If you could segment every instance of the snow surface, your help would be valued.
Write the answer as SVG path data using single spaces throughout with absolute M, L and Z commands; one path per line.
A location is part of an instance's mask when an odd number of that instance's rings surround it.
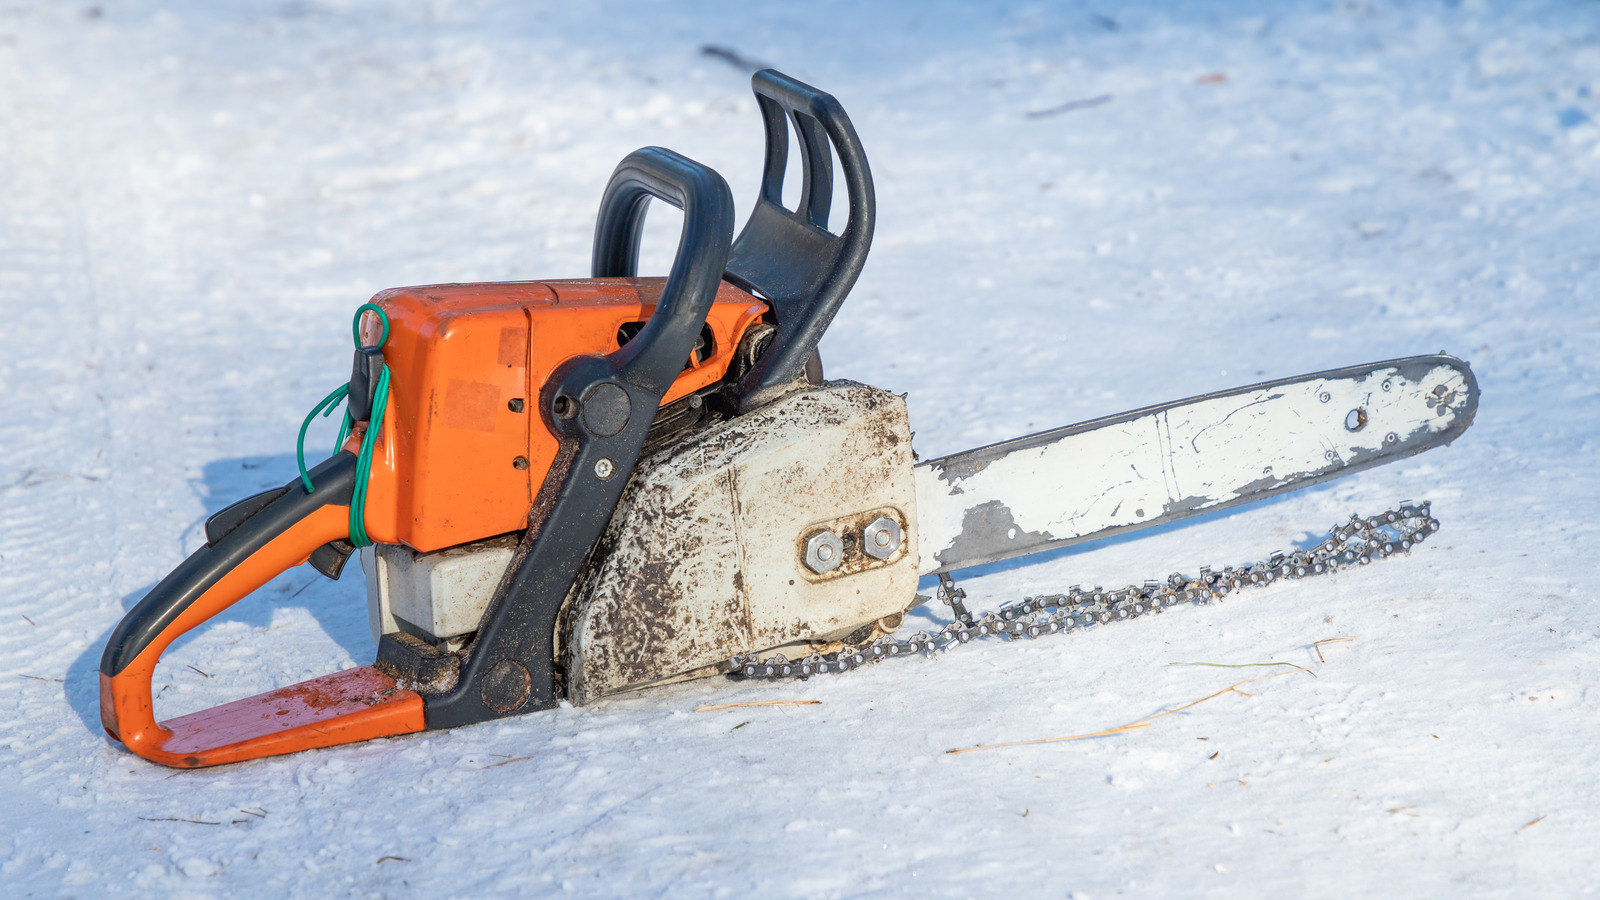
M 113 1 L 97 4 L 12 2 L 0 9 L 0 873 L 5 896 L 807 896 L 1570 896 L 1594 892 L 1600 791 L 1596 490 L 1600 34 L 1594 3 L 1040 4 L 519 4 Z M 1287 585 L 1084 634 L 887 664 L 847 677 L 775 686 L 704 681 L 485 725 L 190 772 L 157 768 L 105 739 L 97 719 L 97 665 L 106 636 L 127 609 L 201 541 L 204 516 L 246 493 L 287 482 L 300 417 L 348 372 L 348 319 L 357 304 L 389 285 L 586 275 L 594 208 L 614 162 L 645 143 L 671 146 L 724 172 L 742 210 L 752 202 L 762 138 L 745 74 L 703 44 L 774 64 L 839 96 L 874 164 L 880 217 L 871 262 L 821 348 L 830 373 L 906 392 L 924 458 L 1154 402 L 1317 369 L 1445 349 L 1471 360 L 1484 391 L 1476 425 L 1454 446 L 1339 482 L 1146 535 L 985 568 L 964 582 L 977 608 L 1081 582 L 1113 585 L 1304 544 L 1350 513 L 1431 497 L 1445 531 L 1413 555 L 1319 582 Z M 172 716 L 372 659 L 360 574 L 332 583 L 301 567 L 176 645 L 158 673 L 161 715 Z M 1176 707 L 1271 670 L 1168 666 L 1173 661 L 1316 663 L 1112 737 L 948 755 L 952 747 L 1098 731 Z M 674 217 L 653 216 L 645 270 L 668 265 Z M 698 704 L 813 699 L 821 705 L 693 712 Z

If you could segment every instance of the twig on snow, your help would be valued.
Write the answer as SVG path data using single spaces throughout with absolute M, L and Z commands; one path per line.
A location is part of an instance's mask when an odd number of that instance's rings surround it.
M 741 70 L 750 73 L 770 67 L 765 63 L 745 56 L 732 48 L 711 44 L 706 44 L 701 47 L 700 51 L 702 55 L 720 59 Z
M 1320 647 L 1325 644 L 1340 642 L 1351 642 L 1357 639 L 1353 636 L 1345 636 L 1321 640 L 1316 642 L 1312 645 L 1318 656 L 1319 663 L 1325 663 Z
M 483 769 L 493 768 L 534 758 L 533 754 L 508 759 L 485 766 L 481 767 Z
M 776 701 L 761 701 L 699 706 L 695 708 L 696 712 L 717 710 L 742 707 L 820 705 L 821 700 L 778 700 Z
M 1114 97 L 1110 93 L 1093 97 L 1071 101 L 1047 109 L 1025 112 L 1025 118 L 1032 120 L 1045 118 L 1071 111 L 1096 107 L 1111 102 Z
M 1207 696 L 1175 708 L 1158 713 L 1115 728 L 1084 734 L 1052 738 L 1007 742 L 947 750 L 947 754 L 953 755 L 977 750 L 1028 744 L 1048 743 L 1111 735 L 1146 728 L 1156 719 L 1183 711 L 1227 693 L 1235 693 L 1248 697 L 1255 695 L 1238 689 L 1243 685 L 1291 674 L 1295 671 L 1312 671 L 1304 667 L 1295 667 L 1292 671 L 1280 673 L 1242 681 Z
M 297 597 L 313 584 L 319 580 L 318 576 L 314 576 L 292 594 L 291 594 L 282 602 L 287 602 L 287 600 L 291 600 Z
M 151 822 L 177 822 L 213 826 L 217 826 L 223 824 L 220 822 L 214 822 L 175 817 L 153 818 L 138 816 L 140 820 Z
M 1208 662 L 1170 662 L 1168 666 L 1203 666 L 1225 668 L 1261 667 L 1282 666 L 1288 666 L 1294 668 L 1304 668 L 1288 662 L 1268 662 L 1237 664 L 1224 664 Z
M 946 754 L 955 755 L 980 750 L 1011 746 L 1048 743 L 1066 741 L 1117 734 L 1151 727 L 1150 723 L 1134 723 L 1096 732 L 1076 735 L 1039 739 L 1006 742 L 947 750 Z

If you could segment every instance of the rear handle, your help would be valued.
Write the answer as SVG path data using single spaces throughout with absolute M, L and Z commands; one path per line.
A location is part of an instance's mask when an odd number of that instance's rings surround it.
M 133 608 L 114 630 L 101 660 L 101 719 L 107 733 L 141 756 L 171 766 L 198 767 L 419 730 L 424 726 L 420 696 L 395 689 L 392 679 L 370 667 L 361 667 L 163 722 L 155 719 L 151 683 L 159 658 L 174 640 L 246 597 L 280 573 L 307 560 L 319 547 L 348 537 L 350 505 L 356 467 L 356 456 L 342 451 L 310 472 L 314 491 L 308 494 L 298 478 L 266 503 L 188 557 Z

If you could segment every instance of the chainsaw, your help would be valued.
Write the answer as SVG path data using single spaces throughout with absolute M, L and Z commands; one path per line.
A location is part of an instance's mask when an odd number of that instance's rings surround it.
M 965 610 L 949 572 L 1168 523 L 1307 486 L 1452 442 L 1473 421 L 1479 392 L 1468 364 L 1438 353 L 1292 377 L 1154 406 L 923 462 L 913 452 L 904 397 L 848 380 L 824 381 L 816 345 L 860 274 L 874 233 L 875 197 L 868 162 L 849 118 L 834 97 L 769 69 L 752 76 L 767 143 L 758 200 L 737 237 L 730 188 L 716 171 L 669 150 L 649 146 L 623 158 L 602 193 L 589 278 L 385 289 L 355 312 L 353 375 L 306 419 L 346 406 L 335 455 L 307 470 L 301 441 L 299 478 L 215 512 L 205 523 L 206 542 L 132 608 L 112 633 L 101 660 L 101 722 L 132 752 L 171 767 L 201 767 L 375 738 L 466 725 L 703 676 L 801 677 L 991 632 L 1029 636 L 1128 615 L 1247 583 L 1321 570 L 1405 548 L 1437 526 L 1424 507 L 1408 506 L 1380 521 L 1355 522 L 1320 549 L 1107 597 L 1077 589 L 977 619 Z M 301 562 L 335 579 L 354 554 L 364 569 L 376 662 L 160 722 L 153 709 L 152 674 L 171 642 Z M 642 226 L 652 198 L 682 209 L 680 241 L 666 278 L 636 277 Z M 937 638 L 894 636 L 930 574 L 958 621 Z M 803 182 L 792 210 L 782 200 L 792 126 Z M 830 231 L 836 158 L 848 203 L 843 226 Z M 1401 533 L 1386 538 L 1373 531 L 1398 521 Z

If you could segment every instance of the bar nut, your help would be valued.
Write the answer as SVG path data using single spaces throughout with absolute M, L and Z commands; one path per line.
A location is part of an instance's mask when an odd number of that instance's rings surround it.
M 902 539 L 901 528 L 897 522 L 887 517 L 879 517 L 863 528 L 863 550 L 867 555 L 880 560 L 887 559 L 899 549 Z
M 810 536 L 805 543 L 804 562 L 807 567 L 817 574 L 824 574 L 837 568 L 843 559 L 844 549 L 841 539 L 831 530 L 822 529 Z

